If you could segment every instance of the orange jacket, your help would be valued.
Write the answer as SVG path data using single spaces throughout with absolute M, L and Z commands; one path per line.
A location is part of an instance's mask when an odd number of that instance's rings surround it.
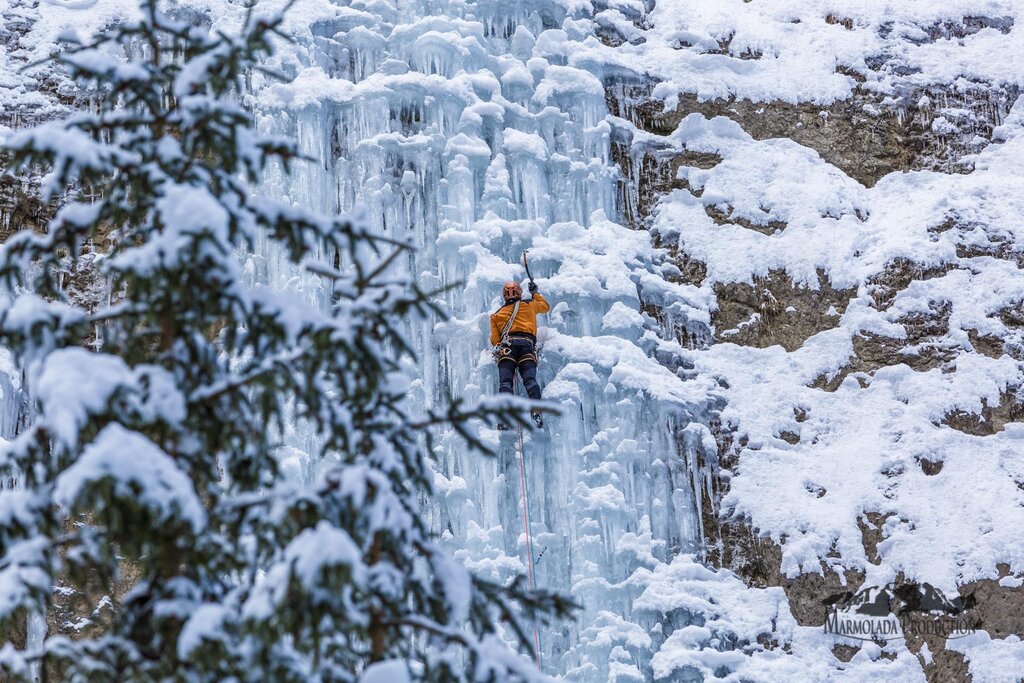
M 536 337 L 537 331 L 536 315 L 550 311 L 550 305 L 540 293 L 535 293 L 531 300 L 522 300 L 517 316 L 508 333 L 520 332 L 532 334 Z M 504 305 L 490 317 L 491 330 L 490 335 L 491 346 L 499 344 L 501 332 L 512 313 L 515 303 L 512 301 Z

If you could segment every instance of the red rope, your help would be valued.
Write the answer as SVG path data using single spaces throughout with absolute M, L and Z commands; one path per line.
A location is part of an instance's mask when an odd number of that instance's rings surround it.
M 520 472 L 524 526 L 526 541 L 528 576 L 531 591 L 535 591 L 535 585 L 534 566 L 527 498 L 525 468 L 523 453 L 522 425 L 517 422 L 517 451 Z M 536 622 L 534 622 L 534 636 L 537 665 L 541 667 L 541 652 L 539 640 L 539 633 Z M 518 396 L 518 376 L 514 375 L 514 394 Z

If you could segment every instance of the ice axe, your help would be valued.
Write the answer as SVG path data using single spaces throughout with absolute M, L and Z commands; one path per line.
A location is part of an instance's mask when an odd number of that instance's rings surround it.
M 522 261 L 528 278 L 531 283 L 535 282 L 530 272 L 528 265 L 527 256 L 528 250 L 524 250 L 522 256 Z

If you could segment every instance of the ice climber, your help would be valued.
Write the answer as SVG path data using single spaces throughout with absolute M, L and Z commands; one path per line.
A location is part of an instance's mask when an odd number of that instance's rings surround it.
M 538 291 L 535 283 L 531 278 L 528 289 L 533 297 L 529 300 L 522 300 L 522 288 L 517 282 L 506 282 L 503 287 L 504 304 L 490 318 L 491 329 L 490 338 L 499 372 L 500 384 L 499 393 L 513 393 L 513 383 L 517 368 L 529 398 L 536 400 L 541 399 L 541 389 L 536 377 L 538 362 L 536 346 L 537 324 L 536 315 L 550 311 L 550 305 Z M 543 415 L 535 409 L 531 415 L 538 428 L 543 427 Z M 502 430 L 509 428 L 504 424 L 499 424 L 497 429 Z

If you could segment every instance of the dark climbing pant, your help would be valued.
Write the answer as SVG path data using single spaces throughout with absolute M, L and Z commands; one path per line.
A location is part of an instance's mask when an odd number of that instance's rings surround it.
M 499 393 L 513 393 L 514 378 L 517 368 L 529 398 L 537 400 L 541 399 L 541 388 L 536 378 L 537 368 L 537 359 L 534 342 L 528 338 L 520 337 L 510 338 L 511 354 L 498 362 L 498 367 L 500 380 Z

